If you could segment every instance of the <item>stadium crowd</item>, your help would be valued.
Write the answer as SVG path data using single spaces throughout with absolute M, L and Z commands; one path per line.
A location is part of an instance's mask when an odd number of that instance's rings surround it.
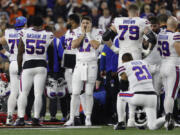
M 50 122 L 66 122 L 65 126 L 74 125 L 79 125 L 84 124 L 89 126 L 93 124 L 114 124 L 118 122 L 114 129 L 123 129 L 123 126 L 121 122 L 118 118 L 116 103 L 117 101 L 117 95 L 120 90 L 124 91 L 128 90 L 129 82 L 123 80 L 119 80 L 117 70 L 118 72 L 118 54 L 116 54 L 108 44 L 99 47 L 98 66 L 98 70 L 95 80 L 91 80 L 96 85 L 92 88 L 84 87 L 80 92 L 72 93 L 72 91 L 76 85 L 72 83 L 78 80 L 74 79 L 70 80 L 73 72 L 77 73 L 83 72 L 83 73 L 87 72 L 82 70 L 76 72 L 75 65 L 75 57 L 69 55 L 67 46 L 65 45 L 70 41 L 65 41 L 65 37 L 68 32 L 77 29 L 83 33 L 83 30 L 78 28 L 84 20 L 88 23 L 88 21 L 92 22 L 92 29 L 96 31 L 94 36 L 88 38 L 94 38 L 93 47 L 97 49 L 97 44 L 101 43 L 100 37 L 102 38 L 103 35 L 113 23 L 114 18 L 119 17 L 128 17 L 128 6 L 134 3 L 140 8 L 140 17 L 149 20 L 153 33 L 158 34 L 162 29 L 166 28 L 168 18 L 172 16 L 176 17 L 179 22 L 180 20 L 180 2 L 177 0 L 1 0 L 0 7 L 0 37 L 5 36 L 5 30 L 14 27 L 14 24 L 17 24 L 17 17 L 24 16 L 27 20 L 27 28 L 37 26 L 38 21 L 35 21 L 36 17 L 34 16 L 40 16 L 43 20 L 43 28 L 48 32 L 52 32 L 54 36 L 52 40 L 54 47 L 50 46 L 48 49 L 48 72 L 46 92 L 42 96 L 43 105 L 40 114 L 40 118 L 45 121 L 46 111 L 46 103 L 47 101 L 46 94 L 49 98 L 49 105 L 48 105 L 51 118 Z M 25 113 L 27 117 L 27 120 L 32 120 L 31 113 L 34 100 L 37 96 L 34 96 L 34 87 L 32 87 L 28 97 L 28 101 Z M 1 52 L 0 63 L 0 72 L 9 75 L 9 67 L 10 63 L 6 55 Z M 162 89 L 159 93 L 159 98 L 157 110 L 157 114 L 158 118 L 162 117 L 165 114 L 163 104 L 165 94 Z M 175 101 L 173 116 L 178 124 L 180 122 L 179 94 Z M 53 90 L 54 83 L 56 83 L 63 86 L 64 91 L 57 96 L 52 95 Z M 63 116 L 61 120 L 56 119 L 57 110 L 60 108 Z M 91 92 L 86 92 L 88 88 L 93 90 L 94 106 L 91 100 Z M 121 46 L 116 38 L 114 41 L 116 47 Z M 72 41 L 72 48 L 77 48 L 78 44 Z M 7 45 L 2 47 L 9 51 L 10 49 Z M 12 114 L 8 114 L 8 119 L 11 120 Z M 22 119 L 20 119 L 20 123 L 17 124 L 23 125 Z M 33 120 L 37 126 L 39 121 Z M 177 31 L 180 31 L 180 25 L 178 25 Z M 75 78 L 81 77 L 84 79 L 83 75 L 78 76 Z M 90 109 L 85 109 L 87 105 Z M 131 117 L 131 113 L 129 111 L 129 117 Z M 84 42 L 84 37 L 82 37 L 82 41 Z M 7 124 L 11 124 L 10 120 Z M 87 100 L 88 95 L 90 100 Z M 132 30 L 133 35 L 135 31 Z M 94 65 L 93 69 L 97 67 Z M 90 65 L 93 65 L 93 61 Z M 58 86 L 54 87 L 54 88 L 58 88 Z M 127 107 L 126 110 L 128 112 Z

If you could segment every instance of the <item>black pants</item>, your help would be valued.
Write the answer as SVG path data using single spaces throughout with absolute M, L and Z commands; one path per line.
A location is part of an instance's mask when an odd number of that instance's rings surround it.
M 58 100 L 60 100 L 60 106 L 63 117 L 65 117 L 66 118 L 70 111 L 70 96 L 68 93 L 66 96 Z M 56 99 L 50 99 L 49 110 L 51 117 L 55 117 L 57 112 L 58 107 L 57 106 L 58 98 L 54 98 Z
M 105 105 L 106 115 L 107 122 L 111 122 L 112 120 L 112 116 L 116 113 L 116 109 L 117 93 L 119 92 L 118 85 L 119 87 L 119 83 L 118 76 L 112 77 L 111 75 L 111 71 L 109 72 L 107 72 L 106 77 L 106 82 L 105 86 L 106 94 L 106 101 Z

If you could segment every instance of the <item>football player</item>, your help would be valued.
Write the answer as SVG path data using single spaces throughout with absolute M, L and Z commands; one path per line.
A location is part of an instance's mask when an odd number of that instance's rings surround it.
M 162 80 L 160 76 L 160 72 L 159 69 L 161 61 L 161 57 L 159 53 L 160 48 L 159 48 L 158 44 L 156 44 L 151 53 L 146 57 L 144 59 L 147 63 L 153 66 L 155 66 L 155 68 L 157 68 L 156 72 L 152 74 L 153 80 L 153 84 L 154 88 L 156 91 L 158 95 L 158 104 L 157 107 L 158 105 L 157 113 L 158 111 L 158 116 L 161 115 L 164 109 L 163 108 L 163 102 L 162 98 L 164 95 L 164 91 L 162 89 Z M 164 30 L 159 26 L 159 22 L 164 22 L 163 20 L 159 20 L 157 17 L 153 16 L 149 18 L 149 20 L 151 24 L 152 31 L 156 34 L 156 38 L 157 36 L 157 35 L 160 31 Z
M 85 110 L 85 117 L 86 115 L 85 124 L 86 126 L 90 126 L 92 125 L 91 120 L 91 116 L 93 104 L 93 92 L 97 75 L 97 61 L 99 52 L 97 48 L 99 47 L 102 37 L 102 32 L 100 29 L 92 28 L 92 21 L 90 17 L 86 16 L 83 16 L 81 20 L 81 27 L 79 31 L 75 34 L 75 37 L 72 42 L 72 48 L 77 48 L 78 50 L 76 54 L 76 64 L 73 75 L 72 80 L 72 94 L 70 110 L 70 119 L 64 124 L 68 126 L 74 124 L 75 109 L 76 110 L 77 110 L 78 104 L 79 99 L 78 99 L 82 89 L 83 89 L 83 85 L 85 82 L 85 93 L 86 97 L 85 98 L 86 100 L 85 105 L 86 103 Z
M 173 111 L 174 105 L 174 101 L 176 98 L 178 92 L 179 86 L 179 75 L 180 69 L 179 64 L 180 66 L 179 59 L 179 55 L 176 51 L 180 48 L 179 45 L 180 34 L 179 32 L 175 33 L 178 23 L 177 19 L 176 18 L 171 16 L 171 17 L 168 18 L 167 23 L 167 28 L 165 31 L 161 31 L 158 36 L 158 42 L 159 50 L 161 57 L 161 59 L 160 74 L 162 78 L 162 82 L 164 87 L 165 93 L 164 107 L 167 118 L 166 120 L 167 122 L 167 130 L 171 130 L 174 128 Z
M 52 32 L 48 32 L 42 29 L 43 21 L 41 17 L 36 15 L 33 19 L 33 27 L 31 28 L 25 29 L 21 31 L 21 35 L 22 34 L 18 48 L 18 54 L 17 58 L 18 64 L 18 74 L 21 74 L 20 85 L 20 94 L 18 100 L 18 115 L 19 119 L 16 121 L 15 125 L 17 126 L 21 126 L 25 125 L 24 120 L 25 110 L 27 103 L 27 97 L 32 86 L 33 83 L 34 85 L 34 94 L 35 98 L 34 103 L 34 117 L 32 123 L 32 125 L 36 126 L 40 126 L 39 121 L 40 113 L 42 105 L 42 96 L 44 91 L 47 73 L 47 61 L 46 63 L 47 51 L 49 46 L 54 37 Z
M 11 91 L 10 95 L 8 99 L 7 108 L 7 114 L 8 114 L 6 122 L 7 125 L 12 125 L 13 119 L 12 115 L 13 115 L 16 105 L 17 99 L 19 92 L 19 81 L 17 73 L 18 72 L 17 59 L 18 48 L 18 44 L 20 40 L 20 32 L 25 26 L 27 22 L 27 20 L 25 17 L 21 16 L 16 18 L 16 22 L 14 26 L 14 28 L 7 29 L 5 30 L 5 34 L 4 36 L 0 38 L 0 45 L 1 53 L 3 50 L 3 53 L 7 56 L 9 56 L 10 64 L 9 68 L 10 78 L 10 83 Z M 8 45 L 9 49 L 10 49 L 10 53 L 9 53 L 2 48 L 2 45 Z
M 76 58 L 76 54 L 75 56 L 77 49 L 73 49 L 72 47 L 72 43 L 73 39 L 75 36 L 75 29 L 77 29 L 79 27 L 80 19 L 78 15 L 77 14 L 73 14 L 69 16 L 67 23 L 67 29 L 68 29 L 65 35 L 64 36 L 65 39 L 64 40 L 65 47 L 63 59 L 64 60 L 63 62 L 63 66 L 66 68 L 65 73 L 65 80 L 66 80 L 68 85 L 68 89 L 69 93 L 72 93 L 72 76 L 73 70 L 75 66 Z
M 104 40 L 106 44 L 110 46 L 110 48 L 116 52 L 117 50 L 117 48 L 116 47 L 112 45 L 112 42 L 117 35 L 118 35 L 119 42 L 120 46 L 119 51 L 119 56 L 118 65 L 121 65 L 122 61 L 122 59 L 121 59 L 123 54 L 128 52 L 132 54 L 134 60 L 142 59 L 142 49 L 143 35 L 145 39 L 146 40 L 151 43 L 151 44 L 146 52 L 146 56 L 150 51 L 156 43 L 156 38 L 152 31 L 151 30 L 149 22 L 147 19 L 140 18 L 139 15 L 139 9 L 135 4 L 131 4 L 128 8 L 128 17 L 119 17 L 115 18 L 111 26 L 103 35 L 103 42 Z M 133 127 L 134 125 L 134 110 L 131 109 L 131 106 L 129 106 L 129 114 L 128 127 Z M 124 109 L 126 104 L 119 105 L 118 98 L 117 101 L 117 113 L 119 109 L 119 106 L 124 106 Z M 125 85 L 127 84 L 126 81 L 120 79 L 120 85 Z M 128 88 L 128 86 L 125 87 Z
M 65 35 L 64 36 L 64 42 L 65 48 L 63 58 L 63 67 L 65 67 L 65 80 L 67 81 L 68 89 L 69 94 L 72 94 L 72 76 L 76 62 L 76 52 L 79 51 L 75 48 L 74 50 L 72 47 L 72 42 L 75 36 L 75 33 L 79 31 L 80 31 L 80 26 L 79 28 L 80 22 L 80 17 L 76 14 L 73 14 L 69 15 L 67 23 L 67 29 L 68 29 Z M 79 109 L 78 107 L 75 116 L 75 125 L 81 124 L 77 122 L 80 121 L 79 114 Z M 81 94 L 80 96 L 79 103 L 80 105 L 80 100 L 83 100 L 84 98 L 84 94 Z M 81 101 L 81 103 L 84 109 L 84 101 Z
M 122 57 L 122 64 L 119 68 L 118 72 L 121 77 L 122 80 L 126 80 L 128 79 L 130 84 L 129 89 L 129 91 L 125 92 L 119 92 L 118 96 L 120 100 L 118 101 L 121 102 L 128 102 L 130 106 L 134 108 L 137 106 L 143 106 L 147 116 L 147 125 L 150 130 L 154 130 L 159 128 L 163 126 L 165 122 L 165 117 L 160 117 L 162 118 L 157 119 L 156 113 L 157 99 L 157 94 L 154 89 L 153 86 L 152 82 L 152 78 L 149 67 L 148 66 L 145 61 L 141 60 L 133 60 L 133 56 L 129 53 L 125 53 Z M 113 128 L 118 129 L 124 129 L 126 128 L 124 120 L 125 120 L 125 116 L 124 109 L 126 109 L 121 106 L 120 105 L 119 119 L 119 123 Z M 153 69 L 152 72 L 154 72 Z

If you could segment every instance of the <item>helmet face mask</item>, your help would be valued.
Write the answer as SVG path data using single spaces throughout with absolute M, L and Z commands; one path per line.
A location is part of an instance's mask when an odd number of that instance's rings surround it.
M 139 128 L 140 129 L 145 129 L 147 125 L 147 119 L 146 114 L 143 108 L 138 106 L 136 109 L 135 116 L 135 126 Z
M 67 83 L 63 78 L 59 78 L 57 81 L 57 95 L 59 98 L 63 98 L 66 94 L 66 91 Z
M 49 78 L 47 79 L 46 88 L 46 95 L 50 98 L 52 99 L 57 97 L 60 98 L 64 97 L 66 93 L 66 81 L 62 78 L 57 79 L 59 80 L 54 80 L 53 78 Z
M 54 78 L 49 78 L 47 79 L 46 88 L 46 94 L 49 98 L 53 99 L 56 98 L 57 95 L 55 94 L 57 93 L 56 90 L 56 80 L 52 79 Z
M 10 95 L 10 83 L 9 82 L 5 82 L 1 80 L 0 81 L 0 97 L 5 97 Z

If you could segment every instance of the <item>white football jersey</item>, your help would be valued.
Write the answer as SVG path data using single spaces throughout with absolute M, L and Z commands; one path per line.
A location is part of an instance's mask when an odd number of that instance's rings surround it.
M 77 50 L 78 49 L 74 49 L 70 46 L 72 46 L 72 42 L 76 34 L 74 34 L 78 31 L 80 31 L 80 27 L 78 27 L 78 28 L 71 31 L 69 29 L 65 34 L 65 44 L 66 50 L 65 48 L 64 53 L 69 54 L 76 54 Z
M 102 29 L 104 32 L 105 32 L 108 25 L 110 24 L 111 20 L 112 17 L 110 16 L 106 18 L 103 16 L 102 15 L 99 19 L 98 24 L 98 28 Z
M 18 46 L 20 39 L 20 31 L 22 30 L 10 29 L 6 29 L 5 32 L 5 38 L 7 42 L 9 49 L 10 55 L 11 53 L 9 60 L 11 61 L 15 61 L 17 60 Z
M 154 89 L 153 88 L 152 81 L 152 77 L 150 72 L 149 67 L 145 61 L 141 60 L 134 60 L 126 63 L 122 63 L 122 64 L 118 69 L 118 71 L 119 75 L 123 73 L 124 72 L 125 72 L 128 78 L 129 84 L 130 82 L 129 90 L 134 91 L 139 90 L 137 89 L 141 87 L 145 88 L 142 90 L 147 91 Z
M 97 60 L 99 53 L 99 49 L 94 49 L 89 42 L 88 37 L 87 39 L 87 35 L 84 40 L 83 41 L 83 42 L 78 49 L 77 53 L 76 54 L 76 60 L 84 61 L 88 60 L 87 61 Z M 93 28 L 91 32 L 91 36 L 93 40 L 97 40 L 97 41 L 101 42 L 102 38 L 102 34 L 103 34 L 102 30 L 100 29 Z M 78 38 L 78 37 L 82 35 L 82 31 L 80 29 L 76 34 L 74 40 Z
M 122 53 L 138 51 L 137 53 L 141 53 L 143 37 L 144 30 L 147 26 L 150 27 L 150 25 L 149 20 L 138 17 L 132 17 L 134 18 L 126 17 L 119 17 L 115 18 L 112 24 L 116 29 L 118 34 L 120 47 L 119 51 L 120 55 Z
M 36 31 L 32 28 L 27 28 L 29 29 L 24 29 L 21 31 L 22 39 L 22 40 L 24 44 L 25 51 L 23 57 L 23 62 L 30 60 L 36 59 L 41 60 L 46 60 L 47 56 L 47 49 L 49 46 L 54 37 L 52 32 L 48 32 L 44 30 L 38 31 Z
M 177 53 L 176 52 L 175 47 L 174 49 L 174 44 L 176 41 L 180 41 L 180 33 L 178 32 L 174 33 L 170 31 L 166 30 L 167 31 L 161 31 L 158 35 L 157 42 L 158 40 L 158 49 L 160 54 L 162 58 L 162 62 L 169 61 L 167 62 L 171 62 L 171 64 L 179 64 L 179 60 L 178 60 L 179 58 Z

